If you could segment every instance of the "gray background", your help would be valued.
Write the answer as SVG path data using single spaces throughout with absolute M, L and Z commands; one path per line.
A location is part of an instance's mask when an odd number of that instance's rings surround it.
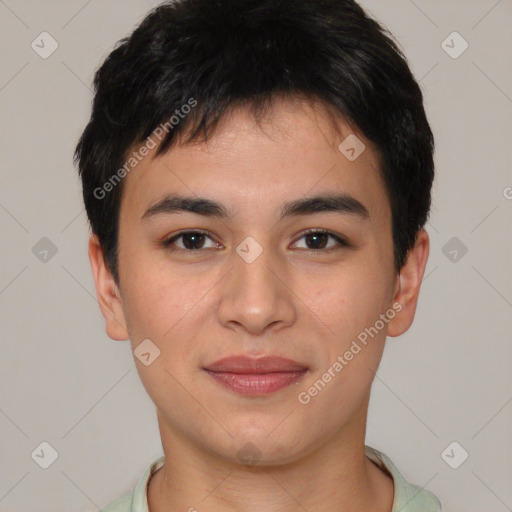
M 16 512 L 95 511 L 133 486 L 147 464 L 162 453 L 153 405 L 138 378 L 128 343 L 115 342 L 106 337 L 87 256 L 88 231 L 78 178 L 72 163 L 72 151 L 89 115 L 93 72 L 118 39 L 127 34 L 156 1 L 87 0 L 57 1 L 0 0 L 0 30 L 3 52 L 0 81 L 1 134 L 0 249 L 0 318 L 2 333 L 0 365 L 0 511 Z M 427 112 L 437 140 L 437 171 L 431 220 L 427 227 L 431 240 L 431 251 L 414 326 L 400 338 L 390 338 L 375 382 L 369 415 L 367 443 L 388 454 L 407 479 L 436 493 L 443 502 L 444 511 L 503 512 L 512 510 L 512 393 L 511 376 L 512 241 L 510 225 L 512 210 L 512 0 L 363 0 L 362 4 L 389 28 L 399 40 L 424 91 Z M 45 60 L 30 47 L 43 30 L 49 32 L 60 46 Z M 45 440 L 59 453 L 49 469 L 42 469 L 30 455 Z M 455 470 L 440 456 L 454 440 L 469 453 L 469 458 Z M 469 43 L 469 48 L 455 60 L 440 45 L 455 30 Z M 462 447 L 447 451 L 451 465 L 461 461 Z M 458 51 L 461 41 L 451 39 L 447 43 Z M 41 252 L 49 246 L 48 237 L 58 252 Z

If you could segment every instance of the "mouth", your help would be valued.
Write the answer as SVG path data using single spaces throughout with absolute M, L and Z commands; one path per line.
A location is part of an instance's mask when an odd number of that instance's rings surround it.
M 261 396 L 277 392 L 299 381 L 308 371 L 308 367 L 293 360 L 275 356 L 268 356 L 257 358 L 242 356 L 231 356 L 217 361 L 203 368 L 217 383 L 239 394 L 257 396 Z

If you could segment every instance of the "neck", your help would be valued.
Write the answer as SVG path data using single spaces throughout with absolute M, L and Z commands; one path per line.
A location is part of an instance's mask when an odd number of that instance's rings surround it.
M 150 512 L 200 511 L 217 512 L 295 512 L 302 510 L 310 512 L 359 512 L 370 510 L 377 512 L 390 512 L 393 504 L 393 480 L 366 457 L 364 441 L 366 418 L 366 413 L 342 430 L 333 438 L 290 462 L 279 464 L 247 466 L 235 461 L 213 454 L 171 428 L 158 416 L 166 464 L 151 479 L 148 488 L 148 501 Z

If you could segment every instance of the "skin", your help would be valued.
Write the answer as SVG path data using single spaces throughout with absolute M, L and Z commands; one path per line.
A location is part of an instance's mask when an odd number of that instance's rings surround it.
M 392 511 L 394 486 L 392 479 L 363 454 L 370 388 L 388 336 L 399 336 L 412 325 L 429 250 L 429 238 L 422 228 L 400 274 L 394 272 L 390 207 L 373 144 L 340 117 L 337 134 L 322 109 L 304 101 L 288 99 L 276 101 L 271 114 L 259 128 L 245 109 L 239 108 L 224 120 L 208 143 L 178 145 L 154 160 L 152 151 L 125 179 L 120 215 L 119 242 L 119 288 L 106 268 L 96 236 L 90 237 L 89 254 L 100 307 L 105 318 L 107 335 L 116 341 L 130 339 L 133 350 L 147 337 L 160 349 L 160 355 L 147 367 L 134 358 L 142 382 L 155 405 L 166 463 L 149 482 L 148 497 L 150 512 L 199 511 L 277 512 Z M 220 386 L 201 367 L 232 354 L 284 356 L 307 365 L 309 370 L 298 383 L 265 397 L 244 397 Z M 284 202 L 333 191 L 348 193 L 366 206 L 371 216 L 366 221 L 352 214 L 325 212 L 278 220 Z M 163 214 L 141 221 L 142 214 L 168 192 L 200 196 L 219 201 L 232 210 L 233 216 L 222 220 L 191 213 Z M 297 401 L 299 392 L 308 390 L 349 347 L 358 334 L 374 324 L 396 302 L 403 308 L 306 406 Z M 183 252 L 172 252 L 160 242 L 183 230 L 206 229 L 212 236 L 196 243 L 200 250 L 186 252 L 183 237 L 173 244 Z M 329 236 L 319 250 L 302 232 L 311 228 L 326 229 L 347 238 L 352 248 L 340 247 Z M 355 161 L 349 161 L 337 147 L 352 132 L 367 146 Z M 248 236 L 252 236 L 264 250 L 254 262 L 248 264 L 234 250 Z M 236 454 L 250 441 L 261 453 L 257 464 L 245 466 Z

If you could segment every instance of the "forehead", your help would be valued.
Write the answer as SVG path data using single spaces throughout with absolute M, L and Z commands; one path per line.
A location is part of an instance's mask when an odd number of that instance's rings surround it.
M 149 207 L 169 194 L 177 193 L 189 196 L 207 197 L 224 204 L 230 211 L 239 212 L 253 208 L 251 219 L 256 211 L 261 217 L 267 210 L 274 210 L 283 204 L 304 196 L 338 192 L 356 197 L 370 212 L 370 217 L 388 222 L 389 206 L 385 189 L 380 173 L 380 164 L 376 147 L 358 130 L 353 128 L 340 116 L 335 127 L 331 118 L 323 108 L 304 101 L 283 99 L 274 102 L 271 113 L 258 125 L 247 108 L 239 108 L 231 111 L 221 121 L 209 141 L 184 144 L 177 142 L 167 153 L 154 158 L 157 147 L 151 150 L 124 179 L 121 209 L 121 216 L 140 218 Z

